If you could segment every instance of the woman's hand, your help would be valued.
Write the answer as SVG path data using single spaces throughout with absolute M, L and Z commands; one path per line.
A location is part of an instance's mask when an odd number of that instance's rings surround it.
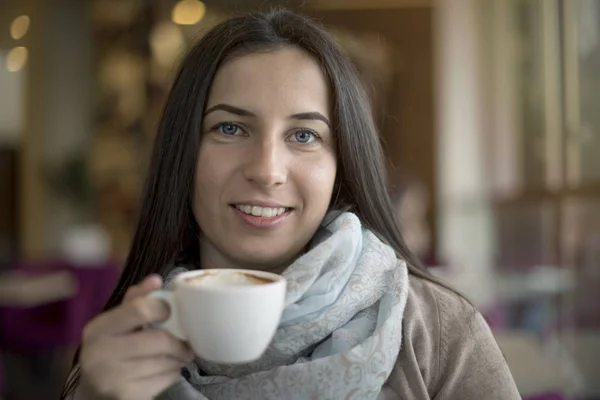
M 158 329 L 139 330 L 147 324 L 167 320 L 169 313 L 168 307 L 159 300 L 145 297 L 148 293 L 161 287 L 161 279 L 154 275 L 148 277 L 138 285 L 131 287 L 126 294 L 123 303 L 119 306 L 100 315 L 89 323 L 84 329 L 80 362 L 82 383 L 102 398 L 121 400 L 150 400 L 174 383 L 179 379 L 181 367 L 193 360 L 193 354 L 185 344 L 164 330 Z

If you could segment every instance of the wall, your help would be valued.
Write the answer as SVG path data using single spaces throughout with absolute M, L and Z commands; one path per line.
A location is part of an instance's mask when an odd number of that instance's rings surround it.
M 317 16 L 325 24 L 349 30 L 356 34 L 365 33 L 375 33 L 393 45 L 395 82 L 388 98 L 387 110 L 375 110 L 375 115 L 386 114 L 381 132 L 386 152 L 391 164 L 390 168 L 393 182 L 398 183 L 408 174 L 422 181 L 430 192 L 432 203 L 428 221 L 434 233 L 436 229 L 436 208 L 435 204 L 437 187 L 436 183 L 435 156 L 436 149 L 433 70 L 434 64 L 433 39 L 433 7 L 423 6 L 371 9 L 341 10 L 319 10 Z
M 73 222 L 74 215 L 73 210 L 56 196 L 46 190 L 42 172 L 60 163 L 69 154 L 84 149 L 90 133 L 91 111 L 91 59 L 88 2 L 75 0 L 55 0 L 51 2 L 40 0 L 25 0 L 19 3 L 18 12 L 29 15 L 32 21 L 25 43 L 29 50 L 29 59 L 24 82 L 24 123 L 22 133 L 22 149 L 20 165 L 21 177 L 21 227 L 23 256 L 27 258 L 43 257 L 57 249 L 60 234 Z
M 19 140 L 22 127 L 23 95 L 23 71 L 15 72 L 9 72 L 5 67 L 5 58 L 8 52 L 0 49 L 0 94 L 0 125 L 0 146 L 17 147 Z
M 439 2 L 436 11 L 435 25 L 436 35 L 436 83 L 439 96 L 437 105 L 438 137 L 437 145 L 438 207 L 439 222 L 438 233 L 440 254 L 455 270 L 451 283 L 467 294 L 473 301 L 484 308 L 493 300 L 493 220 L 489 197 L 489 186 L 485 155 L 487 121 L 490 111 L 489 99 L 484 96 L 487 73 L 485 60 L 487 55 L 484 51 L 485 34 L 482 4 L 476 0 L 465 0 L 458 2 Z

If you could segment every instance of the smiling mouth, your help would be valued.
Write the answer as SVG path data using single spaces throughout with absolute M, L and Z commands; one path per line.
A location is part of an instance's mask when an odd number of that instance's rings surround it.
M 230 205 L 245 214 L 250 215 L 257 217 L 270 218 L 277 217 L 294 209 L 287 207 L 282 207 L 276 208 L 247 205 L 237 204 L 233 204 L 235 205 Z

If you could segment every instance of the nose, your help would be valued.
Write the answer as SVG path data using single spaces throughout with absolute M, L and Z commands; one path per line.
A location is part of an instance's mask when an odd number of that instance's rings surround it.
M 243 175 L 247 181 L 264 188 L 274 188 L 282 185 L 287 182 L 288 172 L 287 158 L 285 145 L 273 137 L 265 137 L 261 138 L 256 138 L 255 144 L 247 149 L 249 153 L 247 156 L 247 162 L 243 171 Z

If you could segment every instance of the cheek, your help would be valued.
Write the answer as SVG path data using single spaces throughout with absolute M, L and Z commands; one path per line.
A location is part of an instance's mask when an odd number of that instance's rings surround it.
M 327 207 L 330 202 L 336 176 L 336 165 L 335 160 L 327 160 L 329 161 L 317 166 L 317 165 L 309 169 L 305 169 L 303 174 L 304 178 L 304 186 L 307 194 L 312 198 L 318 200 L 319 207 Z
M 222 190 L 224 176 L 227 172 L 225 169 L 226 165 L 217 165 L 219 157 L 215 157 L 210 151 L 204 151 L 200 150 L 198 156 L 196 167 L 194 183 L 194 207 L 205 206 L 215 200 L 218 195 Z

